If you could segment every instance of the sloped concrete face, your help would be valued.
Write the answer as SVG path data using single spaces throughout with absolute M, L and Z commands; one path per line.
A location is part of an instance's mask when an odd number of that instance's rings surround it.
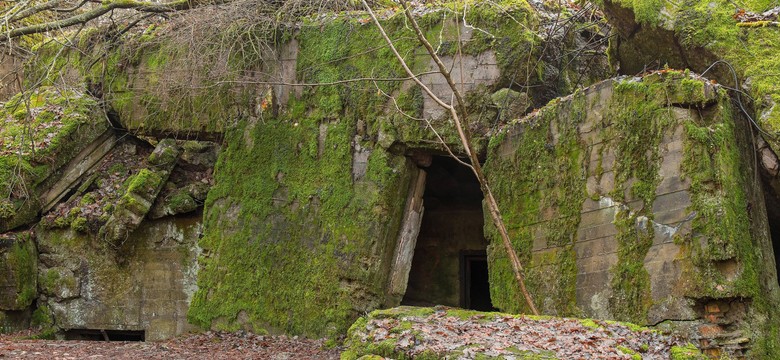
M 735 355 L 746 354 L 752 345 L 748 333 L 756 334 L 758 344 L 771 311 L 756 302 L 774 303 L 777 292 L 773 265 L 764 260 L 773 258 L 766 222 L 761 186 L 751 182 L 751 154 L 740 119 L 733 114 L 728 101 L 710 83 L 682 73 L 670 74 L 657 73 L 643 78 L 608 80 L 560 100 L 507 128 L 489 151 L 486 168 L 516 249 L 526 266 L 527 281 L 538 307 L 546 314 L 593 317 L 654 325 L 671 319 L 675 329 L 692 337 L 706 339 L 700 346 Z M 487 225 L 493 303 L 502 310 L 522 311 L 503 249 L 492 227 Z M 734 310 L 727 317 L 722 309 Z

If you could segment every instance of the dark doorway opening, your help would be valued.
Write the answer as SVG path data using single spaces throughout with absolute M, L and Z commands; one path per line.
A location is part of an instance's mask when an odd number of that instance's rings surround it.
M 425 168 L 427 172 L 423 204 L 424 210 L 420 229 L 415 248 L 405 294 L 401 303 L 405 305 L 428 306 L 441 305 L 481 310 L 493 310 L 490 300 L 486 253 L 487 243 L 483 231 L 482 191 L 476 178 L 470 170 L 450 157 L 434 156 L 429 167 Z
M 72 329 L 64 332 L 65 339 L 68 340 L 103 341 L 145 341 L 145 330 L 113 330 L 91 329 Z
M 778 275 L 778 282 L 780 286 L 780 262 L 778 261 L 780 256 L 780 202 L 774 194 L 765 187 L 765 200 L 767 215 L 768 219 L 767 219 L 772 245 L 775 263 L 776 271 Z
M 461 307 L 481 311 L 495 311 L 490 298 L 488 267 L 486 252 L 482 251 L 462 251 L 460 265 L 461 271 Z
M 775 222 L 770 218 L 769 226 L 775 262 L 776 271 L 778 278 L 778 284 L 780 287 L 780 262 L 778 262 L 778 258 L 780 255 L 780 229 L 777 227 L 780 226 L 780 223 Z

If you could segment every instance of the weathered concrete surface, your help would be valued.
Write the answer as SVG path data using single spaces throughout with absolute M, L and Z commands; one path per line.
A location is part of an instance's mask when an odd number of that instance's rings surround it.
M 37 240 L 40 253 L 40 265 L 38 273 L 41 295 L 38 301 L 38 307 L 45 307 L 50 313 L 54 326 L 61 329 L 143 330 L 147 341 L 162 340 L 194 329 L 187 323 L 186 314 L 190 300 L 196 289 L 197 257 L 200 251 L 196 243 L 202 228 L 200 214 L 189 216 L 173 217 L 147 222 L 129 236 L 121 262 L 117 260 L 108 244 L 100 242 L 90 236 L 71 230 L 39 230 Z
M 504 137 L 490 151 L 486 168 L 518 251 L 525 260 L 531 290 L 539 307 L 546 313 L 632 321 L 652 325 L 669 320 L 678 321 L 677 331 L 701 339 L 700 347 L 737 356 L 764 353 L 774 308 L 751 304 L 739 298 L 772 304 L 777 301 L 778 290 L 759 176 L 740 176 L 754 172 L 748 126 L 732 113 L 728 100 L 719 97 L 709 83 L 701 79 L 696 91 L 687 91 L 686 77 L 671 73 L 640 78 L 605 81 L 551 105 L 507 128 Z M 514 297 L 505 293 L 512 280 L 507 274 L 505 259 L 497 238 L 493 236 L 489 253 L 491 260 L 491 288 L 496 306 L 503 309 L 515 309 Z M 733 305 L 729 316 L 722 316 L 730 307 L 709 305 L 714 300 Z M 708 323 L 718 324 L 720 330 L 714 333 Z
M 501 74 L 497 64 L 495 54 L 491 51 L 487 51 L 478 55 L 448 56 L 440 57 L 443 63 L 447 69 L 452 69 L 450 75 L 453 80 L 457 82 L 459 92 L 464 93 L 474 90 L 479 85 L 491 86 L 498 80 Z M 422 82 L 439 98 L 448 103 L 452 97 L 454 93 L 443 75 L 439 74 L 421 76 Z M 423 107 L 423 117 L 429 119 L 436 119 L 442 116 L 447 116 L 446 111 L 425 93 Z M 426 72 L 437 71 L 438 67 L 433 60 L 429 58 Z M 462 27 L 462 31 L 470 33 L 473 29 Z
M 27 309 L 31 305 L 37 294 L 36 279 L 34 275 L 37 265 L 36 247 L 28 231 L 23 232 L 0 234 L 0 314 L 5 311 L 18 311 Z

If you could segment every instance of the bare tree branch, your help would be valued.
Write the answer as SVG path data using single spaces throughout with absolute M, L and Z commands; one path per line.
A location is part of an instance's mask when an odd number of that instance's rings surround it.
M 0 41 L 4 41 L 26 35 L 30 35 L 70 27 L 75 25 L 84 24 L 105 14 L 113 10 L 120 9 L 133 9 L 140 12 L 155 13 L 164 13 L 189 9 L 199 5 L 204 1 L 190 0 L 177 0 L 163 4 L 136 0 L 119 0 L 105 3 L 91 10 L 62 19 L 58 20 L 25 26 L 13 29 L 9 29 L 0 35 Z M 42 4 L 39 9 L 33 8 L 29 9 L 30 11 L 37 10 L 29 14 L 26 10 L 13 17 L 18 18 L 20 14 L 24 13 L 24 17 L 28 17 L 36 13 L 53 8 L 63 2 L 58 0 L 55 0 Z M 217 0 L 217 2 L 224 2 L 229 0 Z

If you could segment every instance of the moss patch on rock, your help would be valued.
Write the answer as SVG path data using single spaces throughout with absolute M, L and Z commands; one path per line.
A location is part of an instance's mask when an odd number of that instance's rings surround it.
M 190 321 L 205 328 L 236 329 L 243 326 L 256 331 L 276 329 L 298 334 L 334 336 L 343 333 L 359 312 L 378 307 L 382 301 L 389 260 L 399 221 L 408 180 L 408 169 L 404 158 L 391 156 L 382 149 L 372 149 L 363 180 L 352 180 L 352 154 L 357 144 L 369 149 L 373 145 L 354 139 L 356 121 L 348 117 L 330 121 L 315 117 L 285 117 L 254 124 L 246 121 L 236 130 L 229 133 L 226 147 L 221 154 L 215 172 L 216 184 L 207 197 L 205 216 L 206 232 L 199 245 L 204 249 L 196 294 L 189 312 Z M 327 136 L 320 136 L 324 127 Z

